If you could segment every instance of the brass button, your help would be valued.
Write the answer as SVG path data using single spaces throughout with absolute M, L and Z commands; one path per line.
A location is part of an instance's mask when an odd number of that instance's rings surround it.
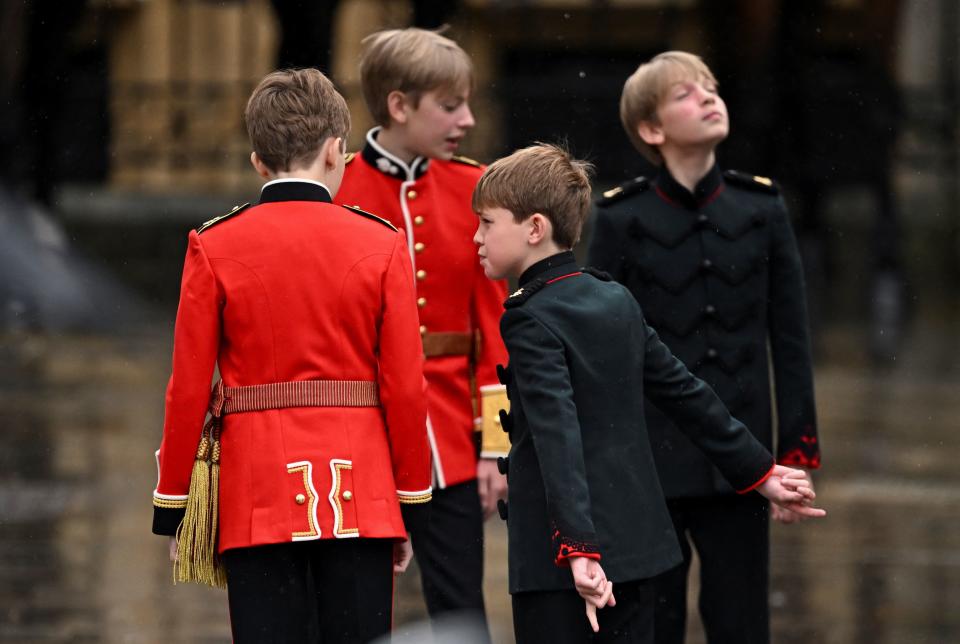
M 421 269 L 416 272 L 416 276 L 418 280 L 424 280 L 426 277 L 426 271 L 422 269 Z
M 345 501 L 349 501 L 351 500 L 353 496 L 351 491 L 350 490 L 347 490 L 343 491 L 342 496 Z
M 499 416 L 495 416 L 497 417 L 494 417 L 493 421 L 495 425 L 499 426 L 503 423 L 502 422 Z
M 418 193 L 414 190 L 412 189 L 407 191 L 407 198 L 410 199 L 415 199 L 418 195 Z
M 427 301 L 425 297 L 421 297 L 417 299 L 417 303 L 418 307 L 422 308 L 426 305 Z
M 413 221 L 415 225 L 419 226 L 423 224 L 424 220 L 423 216 L 417 215 L 419 216 L 414 217 Z
M 296 503 L 300 505 L 304 504 L 306 500 L 306 498 L 304 494 L 297 494 L 295 498 Z
M 424 243 L 422 242 L 416 242 L 414 246 L 414 250 L 418 253 L 423 251 L 425 247 Z
M 420 328 L 420 332 L 421 336 L 422 336 L 426 335 L 427 331 L 427 327 L 423 325 L 421 325 Z

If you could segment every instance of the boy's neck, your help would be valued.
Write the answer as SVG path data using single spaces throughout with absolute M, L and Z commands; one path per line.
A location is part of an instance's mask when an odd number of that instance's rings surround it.
M 711 147 L 707 149 L 701 148 L 686 149 L 680 148 L 661 148 L 660 151 L 667 169 L 677 182 L 693 193 L 697 185 L 708 173 L 712 169 L 716 162 L 715 148 Z
M 561 247 L 551 240 L 530 249 L 529 253 L 525 258 L 519 270 L 518 274 L 510 276 L 518 280 L 530 267 L 543 260 L 569 250 Z
M 394 124 L 391 128 L 383 127 L 377 132 L 375 138 L 378 145 L 408 166 L 420 155 L 416 153 L 406 141 L 405 132 L 400 125 Z

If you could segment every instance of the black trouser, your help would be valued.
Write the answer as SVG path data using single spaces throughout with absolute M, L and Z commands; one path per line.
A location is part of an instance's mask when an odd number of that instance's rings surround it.
M 594 634 L 585 613 L 585 602 L 575 590 L 515 593 L 512 598 L 516 644 L 581 644 L 589 642 L 608 644 L 652 644 L 654 623 L 654 593 L 652 580 L 618 583 L 614 583 L 613 593 L 616 600 L 616 606 L 608 606 L 598 611 L 599 632 Z
M 228 581 L 228 594 L 233 640 L 236 644 L 256 643 L 297 644 L 317 642 L 351 644 L 370 641 L 391 631 L 393 587 L 393 541 L 386 539 L 340 539 L 277 544 L 228 550 L 223 555 Z
M 424 596 L 428 611 L 432 618 L 454 614 L 476 624 L 484 633 L 488 633 L 482 588 L 483 574 L 483 517 L 479 499 L 477 482 L 475 480 L 441 489 L 435 489 L 430 507 L 430 518 L 428 527 L 411 533 L 414 552 L 420 569 Z
M 766 644 L 770 641 L 768 596 L 769 576 L 769 533 L 768 504 L 758 493 L 742 496 L 721 496 L 708 498 L 669 500 L 668 504 L 684 557 L 683 564 L 657 577 L 656 644 L 683 644 L 685 635 L 687 580 L 691 557 L 691 541 L 700 561 L 700 583 L 699 610 L 709 644 Z

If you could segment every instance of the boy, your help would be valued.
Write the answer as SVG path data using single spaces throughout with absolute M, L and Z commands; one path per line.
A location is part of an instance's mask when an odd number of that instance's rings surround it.
M 419 338 L 411 269 L 403 233 L 373 215 L 332 205 L 344 169 L 344 141 L 351 123 L 345 102 L 319 70 L 276 71 L 263 79 L 248 101 L 244 116 L 253 149 L 251 163 L 265 181 L 258 206 L 237 208 L 190 233 L 176 324 L 172 375 L 167 389 L 164 433 L 158 456 L 159 481 L 154 496 L 154 533 L 179 537 L 171 544 L 180 580 L 200 580 L 217 585 L 214 556 L 196 563 L 196 543 L 206 538 L 216 546 L 225 569 L 233 635 L 236 642 L 366 642 L 390 631 L 393 573 L 404 570 L 411 555 L 406 539 L 431 491 Z M 194 460 L 208 403 L 213 419 L 203 431 L 203 440 L 214 442 L 210 489 L 219 466 L 219 511 L 212 505 L 212 528 L 192 530 L 195 498 L 202 488 Z M 222 379 L 211 398 L 208 390 L 216 363 Z
M 497 327 L 506 285 L 486 279 L 476 262 L 471 238 L 477 221 L 470 207 L 471 194 L 483 170 L 477 163 L 454 155 L 461 140 L 475 123 L 468 103 L 474 74 L 468 55 L 455 43 L 435 32 L 411 28 L 379 32 L 365 38 L 361 65 L 361 80 L 365 101 L 378 126 L 367 133 L 365 147 L 359 155 L 349 158 L 337 203 L 353 204 L 380 214 L 405 231 L 414 271 L 427 382 L 428 430 L 433 456 L 435 490 L 428 529 L 412 533 L 414 550 L 421 569 L 426 605 L 432 617 L 450 611 L 471 613 L 481 629 L 486 630 L 482 589 L 483 553 L 483 520 L 496 510 L 498 500 L 505 496 L 506 481 L 497 468 L 495 459 L 510 448 L 495 420 L 506 399 L 494 368 L 507 357 Z M 483 426 L 483 442 L 478 463 L 474 424 Z
M 776 447 L 778 463 L 814 469 L 820 465 L 804 288 L 799 255 L 782 198 L 771 180 L 731 171 L 722 173 L 716 163 L 716 147 L 728 134 L 727 112 L 713 75 L 700 58 L 684 52 L 665 52 L 643 65 L 626 81 L 621 100 L 621 118 L 630 140 L 661 169 L 652 181 L 641 177 L 608 192 L 600 203 L 587 263 L 608 272 L 630 290 L 670 350 L 714 389 L 724 403 L 770 451 L 773 447 L 769 367 L 772 358 L 778 418 Z M 708 641 L 764 644 L 769 641 L 768 575 L 769 561 L 769 516 L 790 523 L 798 517 L 769 505 L 758 495 L 737 496 L 707 459 L 655 405 L 646 409 L 655 460 L 684 556 L 683 564 L 658 579 L 657 640 L 663 644 L 682 644 L 685 632 L 687 581 L 693 543 L 701 560 L 700 611 Z
M 821 516 L 823 511 L 809 507 L 814 497 L 805 473 L 774 464 L 771 454 L 730 414 L 707 385 L 693 376 L 670 352 L 645 321 L 636 300 L 622 286 L 597 273 L 578 269 L 571 249 L 577 241 L 590 204 L 589 167 L 555 146 L 535 145 L 491 164 L 479 182 L 472 203 L 481 220 L 474 240 L 486 274 L 491 278 L 518 277 L 520 288 L 506 302 L 500 328 L 511 360 L 503 375 L 512 409 L 503 419 L 512 443 L 508 460 L 509 496 L 508 518 L 510 579 L 517 644 L 532 642 L 586 642 L 599 627 L 599 642 L 652 642 L 653 597 L 650 578 L 680 563 L 681 557 L 658 482 L 644 423 L 644 393 L 666 411 L 742 493 L 754 490 L 804 516 Z M 587 603 L 587 620 L 580 611 L 580 596 Z

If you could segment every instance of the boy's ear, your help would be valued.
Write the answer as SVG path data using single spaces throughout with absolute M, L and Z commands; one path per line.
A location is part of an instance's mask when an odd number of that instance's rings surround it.
M 648 121 L 641 121 L 637 126 L 637 131 L 642 140 L 648 145 L 653 146 L 657 146 L 663 144 L 665 139 L 663 131 L 661 127 L 655 123 Z
M 538 244 L 545 239 L 550 239 L 552 236 L 552 226 L 548 218 L 540 213 L 534 213 L 528 220 L 530 227 L 527 240 L 529 244 L 534 245 Z
M 269 179 L 271 175 L 271 171 L 260 158 L 254 150 L 249 157 L 252 165 L 259 176 L 264 179 Z
M 324 143 L 322 151 L 324 158 L 324 163 L 327 170 L 337 168 L 341 158 L 344 156 L 344 150 L 343 139 L 340 137 L 329 137 Z
M 391 120 L 401 124 L 405 124 L 408 118 L 407 110 L 411 105 L 408 97 L 405 93 L 398 90 L 394 90 L 389 93 L 387 97 L 387 104 L 388 110 Z

